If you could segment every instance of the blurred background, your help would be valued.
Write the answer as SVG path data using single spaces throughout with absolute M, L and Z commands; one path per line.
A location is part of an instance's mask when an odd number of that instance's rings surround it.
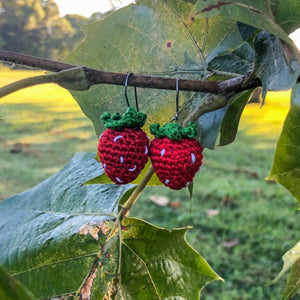
M 128 0 L 97 0 L 99 1 L 87 0 L 83 1 L 79 0 L 74 1 L 70 0 L 13 0 L 0 0 L 0 49 L 8 50 L 53 59 L 61 59 L 82 42 L 84 35 L 80 28 L 82 25 L 102 19 L 108 13 L 132 2 Z
M 191 213 L 189 213 L 191 204 L 187 190 L 173 191 L 164 187 L 148 187 L 134 207 L 130 215 L 142 218 L 156 225 L 168 228 L 194 226 L 188 231 L 187 239 L 208 261 L 216 272 L 225 279 L 225 284 L 218 282 L 209 285 L 204 289 L 202 300 L 217 300 L 278 299 L 286 281 L 281 280 L 279 284 L 267 286 L 280 270 L 282 266 L 281 256 L 298 242 L 299 236 L 299 214 L 297 203 L 290 193 L 274 182 L 265 181 L 272 164 L 274 150 L 289 108 L 290 91 L 276 93 L 268 93 L 263 109 L 260 102 L 248 104 L 242 116 L 239 133 L 235 142 L 227 147 L 218 147 L 213 151 L 205 149 L 204 162 L 194 181 L 194 194 Z M 68 91 L 53 84 L 46 84 L 22 90 L 0 99 L 0 200 L 4 199 L 33 187 L 58 171 L 70 160 L 75 152 L 96 152 L 98 139 L 90 120 L 86 118 Z M 84 35 L 80 28 L 88 23 L 100 20 L 106 15 L 132 1 L 94 0 L 75 1 L 71 0 L 0 0 L 0 48 L 61 61 L 84 40 Z M 0 86 L 31 76 L 43 74 L 43 71 L 31 70 L 20 68 L 12 70 L 12 66 L 4 65 L 0 69 Z M 292 35 L 296 43 L 300 42 L 299 30 Z

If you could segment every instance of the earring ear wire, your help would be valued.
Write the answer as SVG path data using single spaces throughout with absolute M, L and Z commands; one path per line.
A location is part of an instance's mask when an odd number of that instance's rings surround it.
M 175 122 L 179 121 L 179 80 L 180 79 L 176 78 L 176 111 L 175 115 L 171 120 L 171 122 L 177 121 Z
M 128 80 L 131 74 L 132 75 L 134 74 L 129 72 L 126 77 L 125 82 L 125 91 L 124 91 L 126 102 L 128 107 L 130 107 L 130 106 L 127 93 L 128 81 Z M 137 95 L 137 89 L 134 85 L 135 104 L 136 106 L 136 111 L 139 112 L 138 102 Z

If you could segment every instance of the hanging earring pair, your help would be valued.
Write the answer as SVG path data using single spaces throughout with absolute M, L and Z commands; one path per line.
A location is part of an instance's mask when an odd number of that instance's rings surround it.
M 156 137 L 152 140 L 149 149 L 149 139 L 141 129 L 147 118 L 146 114 L 139 112 L 136 89 L 135 94 L 136 110 L 130 106 L 127 94 L 127 87 L 130 72 L 125 79 L 125 97 L 128 108 L 124 115 L 115 114 L 111 117 L 109 113 L 104 113 L 101 118 L 107 128 L 99 138 L 98 151 L 99 157 L 106 174 L 112 181 L 119 185 L 128 183 L 136 179 L 150 157 L 154 169 L 160 181 L 166 186 L 174 190 L 178 190 L 188 186 L 193 180 L 194 176 L 201 166 L 203 157 L 202 153 L 203 149 L 196 139 L 196 126 L 192 122 L 186 127 L 182 127 L 178 124 L 179 118 L 179 97 L 178 78 L 176 81 L 176 113 L 170 123 L 165 123 L 162 128 L 158 123 L 150 125 L 150 132 Z

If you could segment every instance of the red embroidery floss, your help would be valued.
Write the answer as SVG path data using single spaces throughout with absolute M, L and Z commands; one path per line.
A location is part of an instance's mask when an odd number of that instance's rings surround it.
M 150 158 L 154 169 L 160 181 L 166 186 L 172 188 L 170 189 L 178 190 L 188 186 L 192 182 L 195 175 L 202 163 L 203 155 L 203 149 L 197 140 L 192 137 L 196 137 L 196 126 L 191 122 L 188 126 L 183 128 L 177 123 L 166 123 L 161 129 L 159 124 L 152 124 L 150 127 L 150 132 L 155 136 L 150 145 Z
M 144 113 L 138 112 L 132 107 L 129 107 L 123 116 L 117 113 L 111 117 L 109 113 L 104 113 L 101 117 L 107 129 L 102 134 L 99 138 L 98 149 L 98 154 L 103 168 L 107 176 L 114 182 L 119 185 L 122 184 L 126 184 L 136 179 L 144 167 L 148 160 L 149 140 L 146 134 L 140 129 L 144 124 L 147 117 Z

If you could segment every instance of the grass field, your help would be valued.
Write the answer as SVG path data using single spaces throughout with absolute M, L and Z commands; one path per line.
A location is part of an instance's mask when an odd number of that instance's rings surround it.
M 296 210 L 297 204 L 288 192 L 275 183 L 264 180 L 270 169 L 276 142 L 289 106 L 288 93 L 268 93 L 265 106 L 261 109 L 259 104 L 248 105 L 241 122 L 240 131 L 235 142 L 230 146 L 205 151 L 204 163 L 195 180 L 192 214 L 188 212 L 190 205 L 187 191 L 172 191 L 166 188 L 147 188 L 131 212 L 131 216 L 141 217 L 157 225 L 168 228 L 190 226 L 194 227 L 188 232 L 187 239 L 208 261 L 216 272 L 225 279 L 225 284 L 218 282 L 208 285 L 204 290 L 202 299 L 213 300 L 279 299 L 285 283 L 284 280 L 275 286 L 265 287 L 281 269 L 281 256 L 299 240 L 299 215 Z M 83 114 L 68 92 L 54 85 L 42 85 L 15 93 L 0 100 L 0 200 L 32 187 L 56 172 L 70 160 L 74 152 L 96 151 L 97 139 L 91 123 Z M 38 74 L 33 72 L 2 69 L 0 73 L 0 86 L 24 77 Z M 159 206 L 152 200 L 162 196 L 170 200 L 167 206 Z

